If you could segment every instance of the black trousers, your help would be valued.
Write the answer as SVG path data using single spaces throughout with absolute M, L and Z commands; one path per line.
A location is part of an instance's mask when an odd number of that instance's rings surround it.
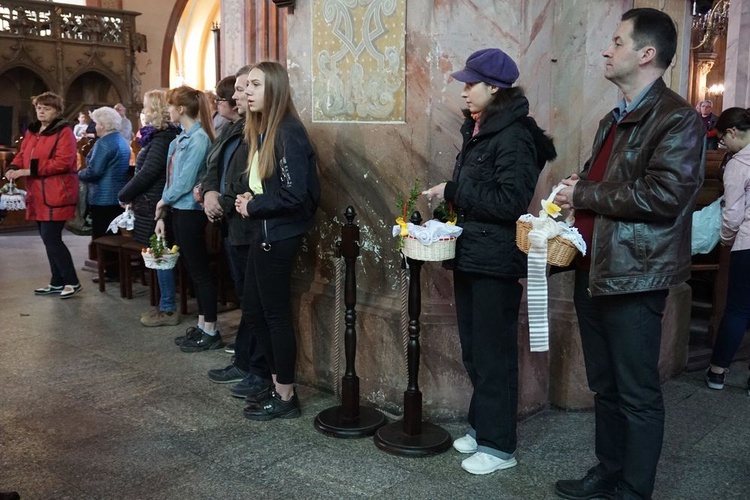
M 294 384 L 296 361 L 296 336 L 292 319 L 290 279 L 294 258 L 301 244 L 302 235 L 271 243 L 269 250 L 262 249 L 259 240 L 250 245 L 242 303 L 243 316 L 263 351 L 271 373 L 276 374 L 277 382 L 281 384 Z
M 518 318 L 522 289 L 517 279 L 493 277 L 454 271 L 454 286 L 458 327 L 464 364 L 473 387 L 468 416 L 469 423 L 475 431 L 479 450 L 507 460 L 515 453 L 517 444 L 516 428 L 518 399 Z
M 208 220 L 203 211 L 197 210 L 188 210 L 172 209 L 172 221 L 176 242 L 180 247 L 180 252 L 185 261 L 190 276 L 192 280 L 198 306 L 199 315 L 203 315 L 206 322 L 217 322 L 217 290 L 215 278 L 211 272 L 209 264 L 205 232 Z
M 576 274 L 574 298 L 580 330 L 588 383 L 595 396 L 595 451 L 600 463 L 597 468 L 601 476 L 616 481 L 627 497 L 650 498 L 654 485 L 656 470 L 662 447 L 665 416 L 658 369 L 661 335 L 661 322 L 668 291 L 662 290 L 628 294 L 588 297 L 589 282 L 588 271 L 578 270 Z
M 247 316 L 242 314 L 235 341 L 235 366 L 243 370 L 248 371 L 265 378 L 270 377 L 270 371 L 263 354 L 263 350 L 259 348 L 257 339 L 250 328 Z M 230 271 L 238 298 L 242 301 L 243 297 L 245 278 L 249 253 L 250 245 L 232 245 L 226 237 L 224 243 L 230 266 Z
M 89 205 L 89 212 L 91 216 L 92 224 L 92 240 L 96 239 L 106 234 L 109 224 L 118 216 L 123 213 L 123 208 L 118 205 L 109 205 L 105 206 L 95 205 Z M 106 267 L 106 276 L 117 279 L 119 275 L 119 267 L 116 263 Z
M 79 283 L 72 257 L 69 250 L 62 239 L 62 232 L 65 225 L 65 221 L 37 221 L 38 230 L 45 247 L 51 271 L 51 279 L 49 284 L 53 286 L 76 285 Z

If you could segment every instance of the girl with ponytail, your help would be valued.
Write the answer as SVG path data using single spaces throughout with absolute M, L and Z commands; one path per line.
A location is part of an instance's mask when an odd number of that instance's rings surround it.
M 167 181 L 156 209 L 156 235 L 165 234 L 164 221 L 167 210 L 171 211 L 172 224 L 176 242 L 180 247 L 189 274 L 193 282 L 198 305 L 198 324 L 187 329 L 186 335 L 176 338 L 175 342 L 183 352 L 194 352 L 222 348 L 224 344 L 217 328 L 217 293 L 215 280 L 209 268 L 205 236 L 208 220 L 201 206 L 193 197 L 193 188 L 205 173 L 207 153 L 214 138 L 211 113 L 208 100 L 204 93 L 187 86 L 182 86 L 166 92 L 170 121 L 181 124 L 182 131 L 170 145 L 167 158 Z

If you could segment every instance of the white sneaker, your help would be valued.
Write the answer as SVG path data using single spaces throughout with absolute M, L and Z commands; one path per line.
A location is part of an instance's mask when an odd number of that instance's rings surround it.
M 513 458 L 505 460 L 483 452 L 476 452 L 470 457 L 463 460 L 461 465 L 464 470 L 472 474 L 479 475 L 489 474 L 498 470 L 510 468 L 517 465 L 517 460 Z
M 457 439 L 453 442 L 453 446 L 455 450 L 461 453 L 473 453 L 477 452 L 477 442 L 471 435 L 467 434 L 462 437 Z
M 67 299 L 71 297 L 83 289 L 80 283 L 75 285 L 65 285 L 60 294 L 60 299 Z

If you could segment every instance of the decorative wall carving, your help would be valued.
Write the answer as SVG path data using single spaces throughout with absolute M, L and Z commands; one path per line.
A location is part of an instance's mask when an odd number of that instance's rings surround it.
M 76 80 L 87 73 L 97 73 L 106 79 L 116 92 L 115 98 L 120 100 L 134 113 L 139 108 L 140 94 L 140 80 L 135 61 L 135 51 L 146 51 L 146 37 L 135 32 L 135 13 L 125 11 L 23 0 L 0 0 L 0 75 L 16 67 L 24 67 L 35 73 L 48 85 L 48 89 L 65 97 L 72 88 L 76 92 Z M 0 96 L 0 100 L 9 100 L 17 103 L 18 97 Z M 78 109 L 68 109 L 69 113 L 75 113 Z M 87 99 L 93 98 L 89 92 Z
M 313 0 L 313 120 L 323 122 L 404 122 L 405 115 L 405 0 Z

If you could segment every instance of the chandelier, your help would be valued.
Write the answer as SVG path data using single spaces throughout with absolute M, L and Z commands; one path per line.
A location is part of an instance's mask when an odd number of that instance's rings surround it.
M 713 52 L 714 44 L 719 37 L 726 34 L 730 1 L 728 0 L 716 0 L 710 10 L 703 14 L 697 14 L 693 16 L 692 31 L 693 35 L 693 39 L 698 41 L 698 44 L 691 49 L 695 50 L 699 50 L 703 52 Z

